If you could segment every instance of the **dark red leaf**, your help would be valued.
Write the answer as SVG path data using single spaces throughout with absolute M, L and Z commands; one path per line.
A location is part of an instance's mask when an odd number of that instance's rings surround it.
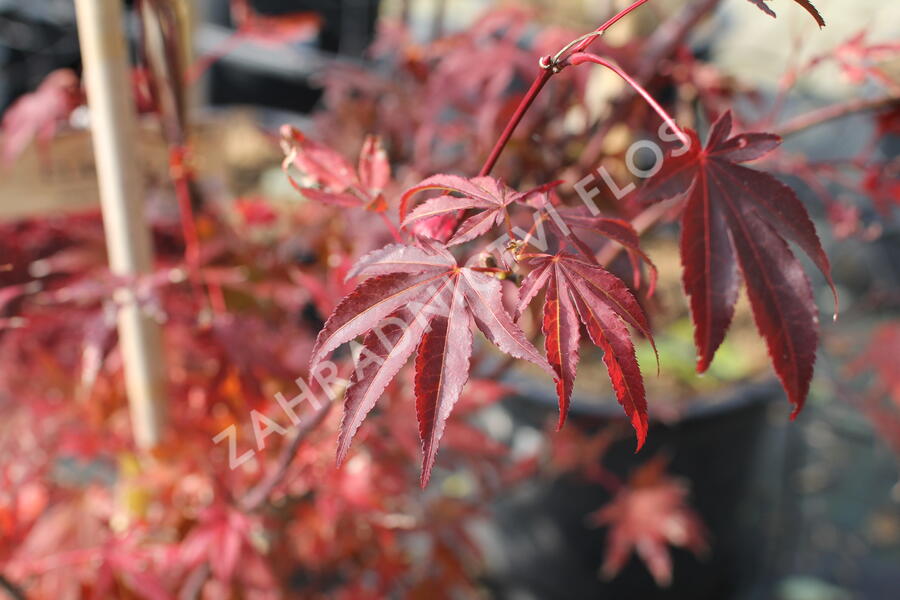
M 692 194 L 687 202 L 684 213 L 698 216 L 682 219 L 681 253 L 684 288 L 689 297 L 691 310 L 695 324 L 694 339 L 698 352 L 697 371 L 703 373 L 708 369 L 716 350 L 721 344 L 732 321 L 740 283 L 736 259 L 722 209 L 705 194 Z
M 739 205 L 730 204 L 725 212 L 730 225 L 733 241 L 747 286 L 748 294 L 757 326 L 766 339 L 775 369 L 785 388 L 789 399 L 795 408 L 792 417 L 796 417 L 805 402 L 813 372 L 818 340 L 818 315 L 810 284 L 800 264 L 777 233 L 760 219 L 749 218 L 748 211 Z
M 539 255 L 526 260 L 534 269 L 526 278 L 520 290 L 519 312 L 533 299 L 541 287 L 547 287 L 542 325 L 544 333 L 548 360 L 555 372 L 560 411 L 559 428 L 565 423 L 578 363 L 579 321 L 584 324 L 593 343 L 604 351 L 604 360 L 617 397 L 636 432 L 638 450 L 645 443 L 648 428 L 647 408 L 642 376 L 635 355 L 635 350 L 625 323 L 631 325 L 652 339 L 646 317 L 633 295 L 621 281 L 598 265 L 590 264 L 571 254 L 561 253 L 554 255 Z
M 561 429 L 565 422 L 569 407 L 579 358 L 580 327 L 577 313 L 557 262 L 547 269 L 549 276 L 542 323 L 542 331 L 545 336 L 545 345 L 548 361 L 556 372 L 556 383 L 560 414 L 557 429 Z
M 534 298 L 545 288 L 551 274 L 550 266 L 550 262 L 544 262 L 531 271 L 525 277 L 519 290 L 519 301 L 515 313 L 516 320 L 518 320 Z
M 521 330 L 507 313 L 502 301 L 502 287 L 499 280 L 489 275 L 464 268 L 461 273 L 467 284 L 464 288 L 468 307 L 478 327 L 486 337 L 500 349 L 513 357 L 527 360 L 539 366 L 552 375 L 553 371 L 543 356 L 540 355 Z
M 418 349 L 415 368 L 415 386 L 416 408 L 420 435 L 423 445 L 423 462 L 421 482 L 424 488 L 430 477 L 438 447 L 448 418 L 469 376 L 469 363 L 472 347 L 471 317 L 465 306 L 465 298 L 461 288 L 464 284 L 461 278 L 456 278 L 455 285 L 451 292 L 450 305 L 447 316 L 437 316 L 432 320 L 430 329 L 424 334 Z
M 404 310 L 394 313 L 386 324 L 382 324 L 379 330 L 366 335 L 361 353 L 346 390 L 344 413 L 338 442 L 337 463 L 343 463 L 353 438 L 367 415 L 416 348 L 416 344 L 425 332 L 430 320 L 426 318 L 427 311 L 435 309 L 434 302 L 440 296 L 437 291 L 414 312 Z
M 806 210 L 793 191 L 768 174 L 747 168 L 736 163 L 758 158 L 773 150 L 780 141 L 777 136 L 756 133 L 732 135 L 732 117 L 727 112 L 713 125 L 706 148 L 701 148 L 696 134 L 691 133 L 694 143 L 688 153 L 667 160 L 658 174 L 649 180 L 643 192 L 644 200 L 656 201 L 682 194 L 686 197 L 683 211 L 681 248 L 684 286 L 689 296 L 698 352 L 698 372 L 707 369 L 731 322 L 739 288 L 738 266 L 743 275 L 758 329 L 765 339 L 776 371 L 797 413 L 804 404 L 812 374 L 818 337 L 818 319 L 812 291 L 799 262 L 785 243 L 792 240 L 812 259 L 825 276 L 834 294 L 837 311 L 837 296 L 831 277 L 829 262 Z
M 635 431 L 638 451 L 643 446 L 646 440 L 648 428 L 647 405 L 642 375 L 635 355 L 635 351 L 627 329 L 611 308 L 600 297 L 590 294 L 586 288 L 577 284 L 573 287 L 580 290 L 574 297 L 579 314 L 593 343 L 604 351 L 603 359 L 618 400 L 623 407 Z

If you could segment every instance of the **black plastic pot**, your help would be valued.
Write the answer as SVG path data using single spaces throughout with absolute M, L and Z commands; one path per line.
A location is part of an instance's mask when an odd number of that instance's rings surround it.
M 487 583 L 496 598 L 578 600 L 582 599 L 645 600 L 663 599 L 722 600 L 740 597 L 764 574 L 767 552 L 771 552 L 772 530 L 780 493 L 781 440 L 771 438 L 783 429 L 766 427 L 773 400 L 783 403 L 783 393 L 776 385 L 758 385 L 741 388 L 722 403 L 698 405 L 676 425 L 652 424 L 646 447 L 635 456 L 633 439 L 615 444 L 604 458 L 604 466 L 623 477 L 661 451 L 671 457 L 669 472 L 691 481 L 691 502 L 710 532 L 711 552 L 704 561 L 683 550 L 672 549 L 674 576 L 669 588 L 659 589 L 642 563 L 634 556 L 615 579 L 605 582 L 599 575 L 605 544 L 604 532 L 589 525 L 586 517 L 610 500 L 607 490 L 572 477 L 532 482 L 521 492 L 501 500 L 495 508 L 494 533 L 487 554 L 490 565 Z M 515 428 L 540 427 L 557 407 L 547 398 L 516 398 L 507 404 Z M 610 409 L 573 404 L 568 426 L 577 426 L 590 431 L 609 425 L 615 417 Z

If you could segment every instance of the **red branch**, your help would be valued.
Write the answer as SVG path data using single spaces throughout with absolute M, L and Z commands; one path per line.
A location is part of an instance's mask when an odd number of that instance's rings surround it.
M 789 121 L 778 128 L 777 133 L 783 137 L 790 136 L 827 122 L 863 112 L 873 111 L 895 107 L 900 107 L 900 96 L 888 96 L 874 99 L 855 99 L 825 107 L 800 116 Z
M 543 57 L 540 62 L 541 66 L 541 71 L 534 81 L 505 128 L 479 173 L 479 176 L 487 176 L 492 170 L 509 140 L 522 119 L 550 78 L 555 74 L 561 71 L 565 63 L 565 53 L 570 52 L 580 52 L 586 49 L 601 35 L 610 27 L 649 0 L 638 0 L 612 17 L 594 31 L 575 40 L 564 48 L 553 57 Z

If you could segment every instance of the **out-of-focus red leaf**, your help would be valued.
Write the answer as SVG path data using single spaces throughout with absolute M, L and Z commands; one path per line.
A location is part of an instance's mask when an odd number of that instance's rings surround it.
M 390 167 L 379 138 L 372 136 L 367 137 L 361 151 L 358 172 L 337 152 L 325 145 L 310 139 L 301 132 L 287 125 L 281 129 L 282 140 L 285 156 L 282 167 L 292 186 L 300 193 L 315 201 L 346 207 L 362 207 L 375 212 L 385 212 L 387 205 L 382 192 L 390 180 Z M 302 174 L 303 178 L 299 183 L 289 171 L 292 165 Z
M 900 56 L 900 42 L 893 41 L 881 43 L 873 43 L 867 40 L 869 33 L 865 28 L 845 42 L 836 47 L 833 52 L 825 56 L 835 60 L 838 64 L 846 77 L 852 82 L 858 84 L 863 84 L 870 78 L 889 90 L 897 93 L 900 87 L 895 78 L 885 69 L 885 65 Z
M 320 31 L 322 24 L 322 17 L 315 12 L 308 11 L 271 15 L 263 14 L 255 11 L 247 0 L 231 0 L 231 11 L 233 20 L 238 30 L 237 35 L 241 37 L 268 44 L 280 44 L 293 43 L 314 38 Z
M 900 136 L 900 104 L 898 106 L 880 113 L 877 120 L 878 131 L 881 136 L 891 135 L 896 136 Z
M 887 323 L 876 328 L 865 350 L 850 364 L 849 369 L 851 375 L 859 375 L 863 373 L 872 372 L 877 377 L 875 388 L 877 396 L 889 396 L 900 410 L 900 323 Z
M 876 209 L 883 215 L 890 215 L 893 209 L 900 206 L 900 181 L 897 177 L 900 164 L 877 165 L 867 169 L 862 184 L 862 188 L 870 198 Z
M 607 578 L 614 578 L 634 551 L 644 563 L 659 586 L 668 586 L 672 579 L 672 563 L 668 545 L 685 548 L 702 557 L 708 550 L 705 528 L 699 517 L 688 505 L 689 488 L 685 481 L 665 475 L 665 460 L 656 458 L 642 466 L 634 473 L 627 484 L 608 505 L 591 515 L 590 519 L 594 524 L 608 527 L 605 555 L 602 571 Z
M 25 150 L 32 140 L 37 139 L 38 143 L 45 144 L 51 140 L 72 112 L 83 100 L 78 77 L 71 69 L 60 69 L 50 73 L 35 91 L 20 98 L 7 110 L 0 125 L 2 132 L 2 162 L 8 166 Z
M 208 562 L 211 570 L 217 579 L 229 583 L 236 575 L 243 556 L 253 553 L 253 546 L 250 538 L 251 534 L 252 521 L 250 517 L 236 510 L 222 507 L 212 507 L 203 514 L 200 522 L 185 538 L 179 548 L 179 557 L 183 564 L 194 566 Z
M 268 201 L 262 197 L 244 197 L 235 201 L 235 208 L 245 224 L 252 226 L 264 226 L 269 225 L 277 220 L 277 214 Z
M 358 170 L 362 184 L 369 190 L 378 191 L 385 190 L 391 179 L 391 167 L 380 137 L 367 135 L 360 154 Z

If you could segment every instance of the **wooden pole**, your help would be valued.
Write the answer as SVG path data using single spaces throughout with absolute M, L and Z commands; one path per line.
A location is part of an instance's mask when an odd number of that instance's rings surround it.
M 142 190 L 136 152 L 135 108 L 124 35 L 125 27 L 121 0 L 75 0 L 76 13 L 89 109 L 93 144 L 110 268 L 114 274 L 131 277 L 147 273 L 152 269 L 152 253 L 150 233 L 143 213 Z M 131 290 L 123 288 L 117 291 L 119 344 L 123 359 L 126 385 L 135 442 L 139 449 L 150 449 L 160 441 L 165 416 L 161 362 L 161 339 L 158 325 L 142 312 Z

